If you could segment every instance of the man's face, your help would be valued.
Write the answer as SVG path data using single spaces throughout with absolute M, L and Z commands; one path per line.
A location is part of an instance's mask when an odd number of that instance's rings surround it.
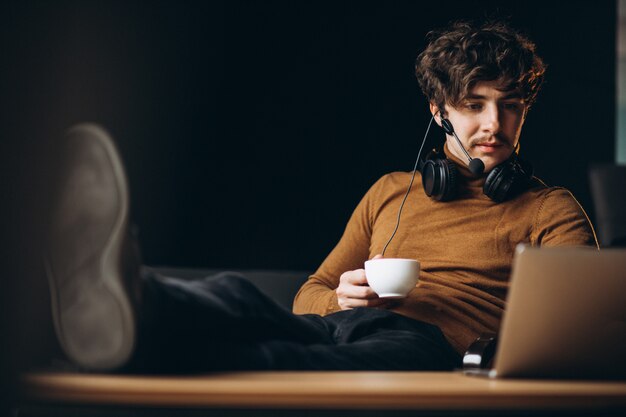
M 469 90 L 468 94 L 456 108 L 446 104 L 445 112 L 460 140 L 472 158 L 478 158 L 482 160 L 485 166 L 485 172 L 491 171 L 494 167 L 508 159 L 513 152 L 518 142 L 524 120 L 527 107 L 519 92 L 515 90 L 509 90 L 503 91 L 501 84 L 496 80 L 486 82 L 479 82 Z M 448 148 L 457 157 L 464 161 L 468 160 L 453 136 L 447 135 Z M 431 105 L 431 111 L 437 112 L 437 108 Z

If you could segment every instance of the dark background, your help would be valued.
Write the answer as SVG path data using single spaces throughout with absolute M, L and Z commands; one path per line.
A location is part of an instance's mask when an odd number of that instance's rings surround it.
M 349 215 L 369 186 L 385 172 L 411 169 L 430 114 L 413 75 L 414 58 L 425 45 L 425 33 L 455 19 L 503 15 L 532 38 L 549 67 L 546 84 L 528 118 L 522 134 L 522 154 L 534 163 L 536 174 L 550 184 L 569 187 L 593 216 L 586 170 L 591 163 L 613 161 L 615 144 L 615 39 L 616 9 L 614 1 L 436 2 L 400 1 L 228 1 L 217 2 L 125 1 L 3 2 L 0 11 L 0 91 L 4 242 L 5 266 L 2 307 L 8 330 L 25 326 L 9 308 L 20 310 L 22 301 L 10 295 L 15 286 L 30 288 L 30 279 L 38 276 L 38 240 L 55 142 L 65 128 L 82 121 L 100 122 L 114 136 L 126 164 L 131 188 L 132 219 L 139 228 L 145 263 L 196 267 L 314 269 L 338 241 Z M 429 143 L 442 140 L 438 130 Z
M 139 227 L 145 261 L 150 264 L 228 267 L 315 268 L 339 238 L 349 214 L 368 187 L 385 172 L 411 169 L 429 114 L 413 75 L 413 60 L 425 44 L 425 33 L 455 18 L 485 16 L 497 11 L 531 36 L 549 67 L 546 85 L 529 117 L 522 135 L 522 153 L 535 164 L 537 174 L 550 184 L 570 187 L 586 208 L 591 209 L 585 171 L 590 162 L 614 159 L 615 9 L 614 2 L 526 2 L 522 5 L 503 5 L 499 2 L 449 2 L 444 6 L 412 1 L 401 2 L 343 1 L 321 2 L 258 1 L 190 2 L 60 2 L 26 2 L 8 6 L 4 17 L 3 90 L 12 99 L 4 115 L 12 132 L 3 139 L 27 142 L 28 152 L 45 160 L 37 146 L 58 137 L 62 130 L 79 121 L 95 121 L 106 127 L 116 139 L 127 167 L 131 186 L 133 220 Z M 442 138 L 439 131 L 431 137 L 431 143 Z

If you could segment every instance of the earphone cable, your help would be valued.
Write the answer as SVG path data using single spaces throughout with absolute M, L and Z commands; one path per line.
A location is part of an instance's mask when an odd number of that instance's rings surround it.
M 424 136 L 423 140 L 419 149 L 416 161 L 413 170 L 412 176 L 409 185 L 402 201 L 398 212 L 397 221 L 394 231 L 385 245 L 382 252 L 383 257 L 388 246 L 394 237 L 399 227 L 403 207 L 412 187 L 420 159 L 423 148 L 434 118 L 433 114 L 429 123 Z

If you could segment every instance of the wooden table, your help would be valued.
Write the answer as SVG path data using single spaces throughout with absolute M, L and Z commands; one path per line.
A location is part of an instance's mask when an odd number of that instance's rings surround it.
M 302 415 L 301 410 L 307 410 L 307 415 L 370 415 L 364 412 L 370 410 L 371 415 L 492 415 L 529 413 L 551 415 L 575 412 L 579 415 L 626 415 L 626 382 L 611 382 L 508 380 L 493 380 L 454 373 L 408 372 L 232 372 L 197 376 L 150 376 L 87 374 L 30 374 L 23 377 L 20 416 L 28 416 L 30 411 L 58 407 L 69 407 L 89 414 L 89 410 L 120 410 L 126 407 L 136 411 L 144 410 L 147 416 L 152 411 L 167 409 L 198 414 L 201 409 L 207 415 Z

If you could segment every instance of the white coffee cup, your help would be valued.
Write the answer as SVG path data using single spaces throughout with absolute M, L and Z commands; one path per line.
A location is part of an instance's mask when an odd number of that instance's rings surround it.
M 411 259 L 391 258 L 381 258 L 365 261 L 365 273 L 369 285 L 377 294 L 381 298 L 403 298 L 407 296 L 411 289 L 415 287 L 419 279 L 420 267 L 419 261 Z

